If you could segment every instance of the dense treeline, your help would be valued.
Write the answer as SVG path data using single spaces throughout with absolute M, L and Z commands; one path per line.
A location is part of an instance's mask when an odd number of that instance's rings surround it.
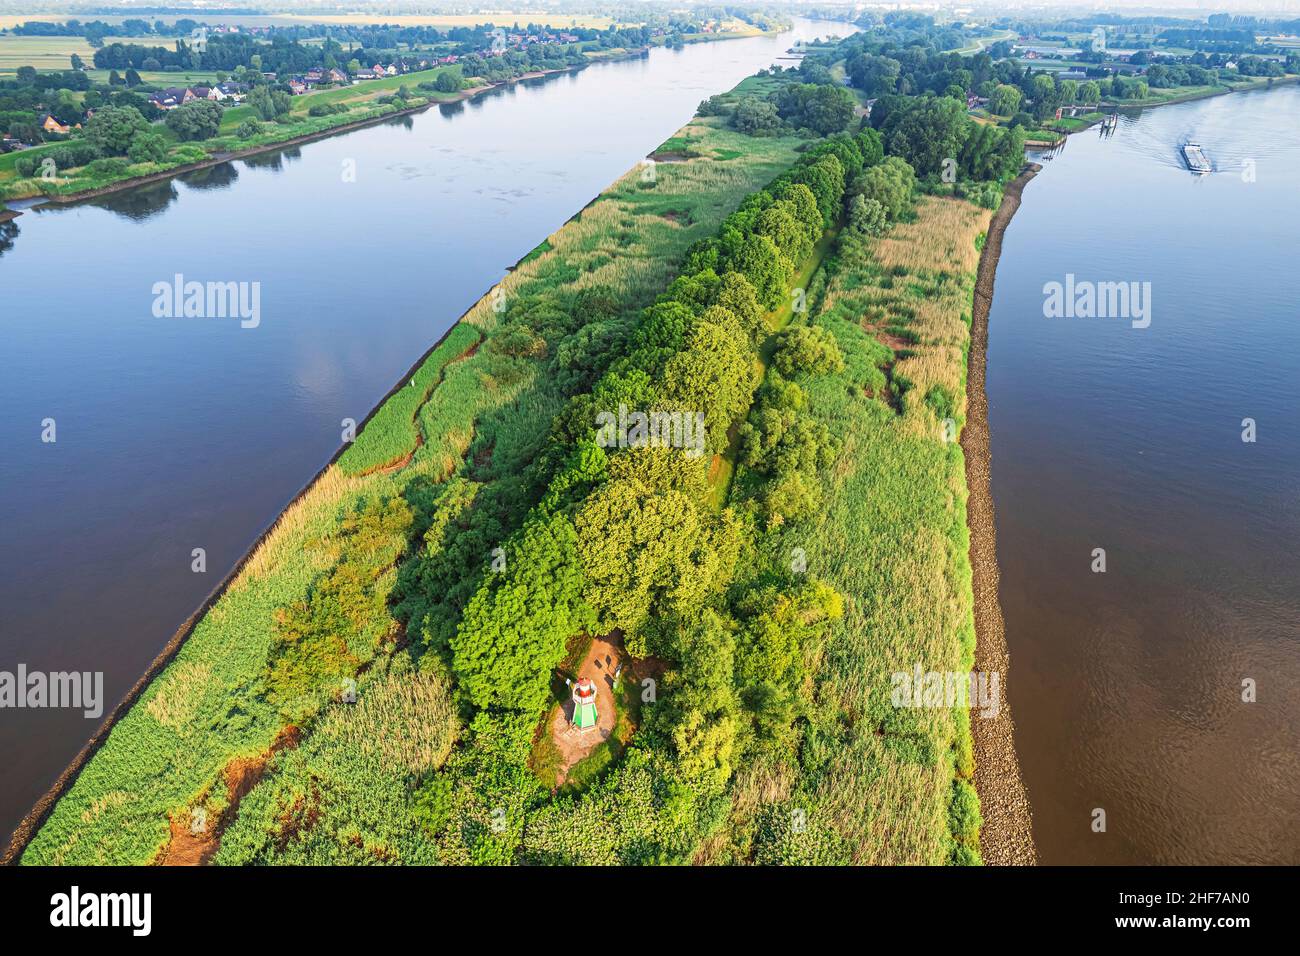
M 784 166 L 799 141 L 799 160 L 737 206 L 713 235 L 686 248 L 675 278 L 656 273 L 657 300 L 634 312 L 610 286 L 584 278 L 597 261 L 544 255 L 545 290 L 512 296 L 480 342 L 472 332 L 449 338 L 313 494 L 328 495 L 280 578 L 260 560 L 234 595 L 116 731 L 132 742 L 102 751 L 77 785 L 79 799 L 123 774 L 148 781 L 146 798 L 128 807 L 100 806 L 89 822 L 71 805 L 43 837 L 35 859 L 100 852 L 77 839 L 125 818 L 138 827 L 120 838 L 137 853 L 155 846 L 158 810 L 203 806 L 227 823 L 218 862 L 689 862 L 705 839 L 727 828 L 736 771 L 762 764 L 793 780 L 824 773 L 834 730 L 809 731 L 816 669 L 827 635 L 845 613 L 845 598 L 788 549 L 785 533 L 816 516 L 845 439 L 807 415 L 812 390 L 846 368 L 836 337 L 807 322 L 810 271 L 839 229 L 864 241 L 912 218 L 918 168 L 932 180 L 950 157 L 963 174 L 995 182 L 1008 171 L 1004 140 L 951 123 L 950 138 L 919 137 L 915 128 L 948 118 L 950 98 L 925 96 L 891 110 L 878 130 L 837 107 L 849 93 L 811 66 L 761 80 L 786 136 L 745 139 L 717 121 L 711 128 L 728 146 L 712 155 L 776 149 Z M 612 635 L 658 682 L 637 708 L 635 736 L 584 788 L 557 796 L 544 786 L 534 763 L 563 662 L 594 635 Z M 855 852 L 837 827 L 796 828 L 775 800 L 728 838 L 724 858 L 737 862 L 844 862 Z M 637 204 L 658 208 L 659 229 L 681 230 L 679 200 L 657 207 L 653 179 L 590 212 L 601 243 L 634 246 Z M 280 756 L 235 816 L 214 780 L 231 754 L 261 753 L 288 726 L 307 739 Z M 159 725 L 208 748 L 158 763 Z M 954 787 L 954 833 L 972 847 L 968 788 Z M 686 164 L 687 176 L 735 178 L 739 170 L 722 159 Z M 644 424 L 611 442 L 604 430 L 625 408 L 644 415 Z M 139 133 L 130 117 L 119 116 L 110 132 L 126 142 Z M 700 443 L 677 442 L 683 422 L 701 422 Z M 914 750 L 942 778 L 946 765 L 924 747 Z M 361 684 L 364 709 L 338 703 Z
M 621 633 L 630 652 L 673 662 L 657 705 L 644 709 L 642 726 L 622 763 L 587 794 L 544 806 L 516 838 L 525 861 L 685 861 L 702 835 L 715 827 L 731 775 L 740 762 L 767 748 L 792 748 L 806 653 L 825 622 L 841 614 L 841 598 L 816 580 L 775 565 L 755 569 L 762 527 L 802 513 L 816 479 L 816 469 L 835 454 L 830 435 L 777 425 L 782 392 L 795 402 L 796 382 L 765 385 L 754 422 L 745 430 L 746 456 L 764 479 L 747 499 L 718 510 L 710 496 L 709 461 L 727 450 L 730 432 L 747 418 L 760 382 L 755 359 L 771 332 L 764 316 L 787 296 L 792 276 L 842 206 L 846 180 L 881 155 L 875 133 L 834 137 L 811 148 L 794 168 L 742 204 L 714 238 L 697 244 L 670 290 L 645 312 L 621 358 L 558 416 L 543 460 L 556 467 L 542 500 L 505 544 L 506 570 L 484 577 L 456 628 L 441 628 L 426 618 L 423 633 L 478 713 L 472 730 L 519 757 L 527 753 L 535 726 L 550 703 L 550 676 L 576 632 Z M 621 406 L 662 414 L 703 414 L 706 430 L 704 457 L 666 446 L 610 450 L 597 441 L 597 415 Z M 792 377 L 835 365 L 834 344 L 789 334 L 776 343 L 776 366 Z M 463 840 L 463 829 L 454 818 L 440 817 L 443 841 Z M 457 785 L 487 791 L 495 777 Z M 503 795 L 480 791 L 475 802 L 501 801 Z M 437 780 L 427 786 L 441 794 L 448 784 Z

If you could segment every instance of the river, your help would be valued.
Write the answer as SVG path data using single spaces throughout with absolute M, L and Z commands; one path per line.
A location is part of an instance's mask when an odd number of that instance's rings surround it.
M 1005 237 L 991 312 L 987 384 L 1002 601 L 1011 663 L 1011 701 L 1038 849 L 1042 862 L 1123 864 L 1300 863 L 1300 506 L 1300 273 L 1294 261 L 1300 230 L 1300 87 L 1285 87 L 1153 109 L 1122 118 L 1113 137 L 1092 130 L 1072 137 L 1030 185 Z M 1150 282 L 1150 318 L 1045 318 L 1044 285 L 1074 281 Z M 1202 144 L 1216 171 L 1198 178 L 1182 166 L 1176 147 L 1188 140 Z
M 0 670 L 103 672 L 105 714 L 123 696 L 168 639 L 296 493 L 340 446 L 343 418 L 360 421 L 401 375 L 505 270 L 690 119 L 699 101 L 774 63 L 795 41 L 852 33 L 852 25 L 799 19 L 792 30 L 776 36 L 697 44 L 500 88 L 479 98 L 74 206 L 28 211 L 0 236 L 0 324 L 4 345 L 0 400 Z M 0 712 L 1 830 L 8 832 L 73 757 L 97 724 L 77 710 L 23 710 Z M 259 283 L 257 320 L 155 318 L 153 286 L 178 274 L 193 280 Z M 201 547 L 207 570 L 192 570 Z

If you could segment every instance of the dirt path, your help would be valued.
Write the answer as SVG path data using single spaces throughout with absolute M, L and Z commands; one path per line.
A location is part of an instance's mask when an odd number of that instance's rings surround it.
M 224 830 L 235 817 L 240 802 L 260 781 L 272 758 L 280 751 L 296 747 L 301 739 L 301 732 L 297 726 L 290 726 L 281 732 L 271 747 L 263 754 L 252 758 L 244 757 L 231 759 L 222 774 L 227 792 L 227 805 L 220 817 L 196 822 L 192 811 L 177 813 L 169 818 L 170 838 L 153 862 L 162 866 L 205 866 L 219 850 Z
M 1005 229 L 1020 204 L 1024 187 L 1042 167 L 1032 164 L 1007 187 L 1002 203 L 992 219 L 981 256 L 975 289 L 967 390 L 967 421 L 961 437 L 969 492 L 967 519 L 971 533 L 970 556 L 973 572 L 974 614 L 977 635 L 976 670 L 1000 674 L 1001 706 L 996 717 L 984 718 L 973 712 L 971 721 L 976 765 L 975 780 L 984 822 L 981 834 L 981 853 L 988 865 L 1033 865 L 1037 860 L 1032 834 L 1030 808 L 1014 745 L 1014 729 L 1009 700 L 1010 678 L 1004 623 L 998 599 L 999 576 L 993 501 L 990 486 L 990 439 L 985 381 L 989 315 L 995 274 Z
M 570 698 L 554 710 L 550 722 L 550 731 L 552 739 L 562 758 L 556 772 L 556 781 L 560 786 L 566 781 L 569 771 L 600 744 L 610 738 L 616 726 L 617 716 L 614 700 L 614 675 L 621 663 L 620 648 L 605 637 L 594 638 L 592 644 L 577 671 L 577 678 L 590 678 L 598 686 L 597 707 L 597 726 L 580 731 L 570 725 L 574 704 Z

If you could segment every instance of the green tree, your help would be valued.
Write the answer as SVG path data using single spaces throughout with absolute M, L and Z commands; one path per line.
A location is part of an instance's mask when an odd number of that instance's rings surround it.
M 850 58 L 846 65 L 846 70 L 855 87 L 862 89 L 870 98 L 896 93 L 902 66 L 901 61 L 888 57 L 862 53 Z
M 776 349 L 773 355 L 773 365 L 786 379 L 801 374 L 822 374 L 843 371 L 844 361 L 840 348 L 829 330 L 821 326 L 796 326 L 780 333 L 776 340 Z
M 167 113 L 164 121 L 167 128 L 183 141 L 192 141 L 208 139 L 216 135 L 220 127 L 223 110 L 219 104 L 206 100 L 197 100 L 171 110 Z
M 159 133 L 149 130 L 138 133 L 132 141 L 128 150 L 128 155 L 132 163 L 154 163 L 163 161 L 167 157 L 168 147 L 166 139 Z
M 768 309 L 774 308 L 783 300 L 794 273 L 793 264 L 783 256 L 769 236 L 751 235 L 743 239 L 730 264 L 737 271 L 743 274 L 753 287 L 761 303 Z
M 748 135 L 762 135 L 780 129 L 783 124 L 775 104 L 753 96 L 745 96 L 739 100 L 732 115 L 732 124 L 735 129 Z
M 852 93 L 843 87 L 838 85 L 788 84 L 776 94 L 775 103 L 779 116 L 796 128 L 807 128 L 822 135 L 828 135 L 845 130 L 853 118 L 856 101 Z
M 693 466 L 680 449 L 639 449 L 619 453 L 610 459 L 610 478 L 587 497 L 575 516 L 586 586 L 585 597 L 597 614 L 597 626 L 604 632 L 616 626 L 633 636 L 658 620 L 694 616 L 732 573 L 740 541 L 738 524 L 728 511 L 718 516 L 702 504 L 703 468 L 699 458 Z M 632 643 L 645 645 L 640 637 Z
M 1034 117 L 1041 122 L 1054 114 L 1060 103 L 1060 94 L 1053 76 L 1045 74 L 1038 74 L 1033 79 Z
M 897 221 L 912 205 L 912 197 L 915 184 L 915 174 L 910 165 L 897 156 L 890 156 L 879 165 L 864 170 L 853 183 L 851 192 L 880 204 L 886 218 L 890 222 Z
M 549 675 L 564 657 L 569 638 L 594 624 L 594 618 L 582 600 L 583 575 L 578 558 L 578 539 L 572 522 L 561 514 L 531 518 L 504 548 L 507 558 L 504 572 L 490 574 L 466 608 L 459 628 L 451 639 L 452 665 L 461 690 L 473 705 L 539 713 L 549 698 Z
M 925 97 L 915 101 L 907 111 L 892 115 L 883 131 L 888 153 L 906 160 L 920 176 L 938 175 L 942 170 L 946 159 L 955 160 L 971 123 L 962 104 L 948 98 Z
M 877 236 L 883 235 L 889 226 L 883 205 L 877 199 L 869 199 L 859 194 L 854 196 L 849 205 L 848 220 L 849 228 L 864 235 Z
M 726 445 L 727 429 L 743 415 L 749 406 L 757 380 L 749 338 L 738 317 L 725 308 L 714 306 L 707 310 L 687 336 L 686 349 L 671 357 L 664 366 L 662 396 L 665 407 L 693 414 L 703 411 L 707 434 L 706 450 L 716 452 Z M 777 259 L 782 259 L 766 236 L 753 237 L 770 248 Z M 779 296 L 784 295 L 790 279 L 787 273 Z
M 963 179 L 979 181 L 1004 181 L 1017 173 L 1023 164 L 1023 148 L 1024 134 L 1021 128 L 1007 129 L 986 125 L 977 124 L 972 127 L 959 155 L 959 166 Z
M 999 116 L 1012 116 L 1018 111 L 1022 98 L 1022 93 L 1018 87 L 1007 84 L 1002 84 L 997 86 L 992 95 L 989 105 L 990 112 Z
M 104 155 L 120 155 L 125 154 L 136 136 L 148 128 L 148 124 L 138 110 L 132 107 L 110 107 L 100 108 L 87 122 L 84 128 L 84 139 L 96 146 Z
M 273 121 L 288 115 L 292 107 L 292 99 L 289 93 L 266 86 L 259 86 L 249 94 L 247 101 L 263 120 Z

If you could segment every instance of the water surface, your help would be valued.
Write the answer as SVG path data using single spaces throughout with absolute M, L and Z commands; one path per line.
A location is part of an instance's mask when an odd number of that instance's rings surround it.
M 504 271 L 688 120 L 701 100 L 776 62 L 795 41 L 851 33 L 851 25 L 800 20 L 783 35 L 652 50 L 646 57 L 511 85 L 480 98 L 80 205 L 25 213 L 0 238 L 0 669 L 104 671 L 105 713 L 124 695 L 173 632 L 340 444 L 342 419 L 361 420 L 402 374 Z M 76 753 L 96 724 L 71 711 L 0 710 L 0 833 L 7 833 Z M 260 282 L 260 325 L 242 329 L 236 319 L 162 319 L 153 317 L 153 286 L 181 274 L 186 280 Z M 196 547 L 206 550 L 206 574 L 190 571 Z M 44 419 L 55 419 L 57 442 L 40 441 Z
M 1300 271 L 1294 262 L 1300 233 L 1300 87 L 1287 86 L 1150 110 L 1123 118 L 1111 138 L 1091 131 L 1073 137 L 1029 186 L 1005 239 L 991 315 L 988 381 L 1001 591 L 1012 669 L 1012 702 L 1040 857 L 1045 863 L 1300 863 L 1300 414 Z M 1072 272 L 1078 280 L 1151 282 L 1151 327 L 1136 330 L 1127 319 L 1045 319 L 1043 286 Z M 1176 147 L 1189 140 L 1201 143 L 1217 170 L 1199 178 L 1183 168 Z M 1242 702 L 1243 680 L 1256 681 L 1258 702 Z M 1092 833 L 1093 811 L 1106 810 L 1106 833 Z M 1257 442 L 1241 441 L 1246 418 L 1256 422 Z M 1106 573 L 1091 571 L 1097 548 L 1105 549 Z

